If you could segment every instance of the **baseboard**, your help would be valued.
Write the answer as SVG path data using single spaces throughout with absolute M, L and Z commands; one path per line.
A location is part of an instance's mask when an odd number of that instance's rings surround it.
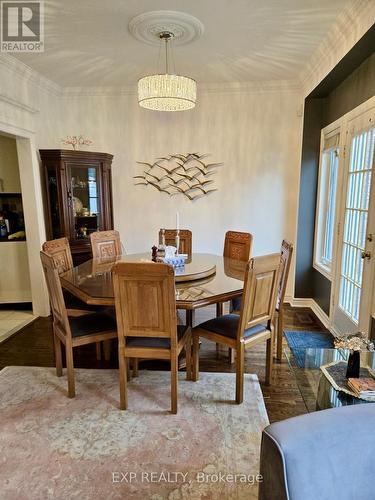
M 331 331 L 330 325 L 330 321 L 328 316 L 321 308 L 314 299 L 310 298 L 303 298 L 285 297 L 285 301 L 290 303 L 294 307 L 303 307 L 310 308 L 324 326 L 326 328 Z

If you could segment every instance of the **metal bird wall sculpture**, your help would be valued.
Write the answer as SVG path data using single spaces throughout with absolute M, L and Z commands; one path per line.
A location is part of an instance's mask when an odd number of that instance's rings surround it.
M 189 153 L 185 155 L 181 154 L 171 154 L 167 156 L 158 158 L 154 163 L 144 162 L 136 162 L 144 168 L 141 175 L 133 176 L 136 181 L 135 185 L 140 185 L 151 186 L 158 190 L 171 196 L 182 194 L 192 201 L 196 199 L 218 190 L 213 187 L 214 180 L 211 177 L 217 173 L 217 168 L 223 165 L 223 163 L 206 163 L 204 160 L 209 154 Z

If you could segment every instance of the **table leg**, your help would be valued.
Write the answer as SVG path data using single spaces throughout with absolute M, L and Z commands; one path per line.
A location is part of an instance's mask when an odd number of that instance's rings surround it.
M 112 346 L 112 340 L 105 340 L 104 342 L 103 340 L 103 345 L 104 357 L 105 361 L 110 361 Z

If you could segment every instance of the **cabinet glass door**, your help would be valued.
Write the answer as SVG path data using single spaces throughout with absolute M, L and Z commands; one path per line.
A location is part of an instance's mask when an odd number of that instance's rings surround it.
M 99 169 L 95 167 L 70 166 L 71 197 L 73 218 L 73 238 L 78 239 L 84 239 L 89 237 L 90 233 L 100 230 L 101 226 L 100 186 L 99 185 Z

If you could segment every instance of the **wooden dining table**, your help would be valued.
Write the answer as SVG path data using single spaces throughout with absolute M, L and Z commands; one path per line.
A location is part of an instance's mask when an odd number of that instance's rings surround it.
M 186 261 L 184 267 L 175 269 L 176 281 L 176 308 L 187 310 L 187 323 L 192 325 L 193 319 L 193 311 L 198 308 L 227 301 L 242 295 L 246 262 L 212 254 L 202 253 L 194 253 L 191 258 Z M 117 261 L 134 262 L 140 262 L 151 261 L 150 253 L 141 253 L 118 256 L 104 259 L 93 259 L 77 266 L 61 275 L 62 287 L 89 305 L 114 306 L 115 302 L 112 279 L 112 268 Z

